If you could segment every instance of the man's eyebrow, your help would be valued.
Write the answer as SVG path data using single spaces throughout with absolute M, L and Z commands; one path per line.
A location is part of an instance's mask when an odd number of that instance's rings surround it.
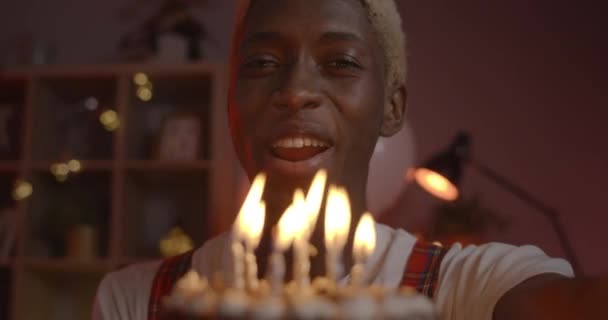
M 277 40 L 282 38 L 282 37 L 279 32 L 269 31 L 263 31 L 259 32 L 256 32 L 246 37 L 243 41 L 243 43 L 250 43 L 263 42 Z
M 329 31 L 331 32 L 326 32 L 322 35 L 320 39 L 323 41 L 327 40 L 332 41 L 343 41 L 360 42 L 364 42 L 363 38 L 356 34 L 355 33 L 338 31 Z

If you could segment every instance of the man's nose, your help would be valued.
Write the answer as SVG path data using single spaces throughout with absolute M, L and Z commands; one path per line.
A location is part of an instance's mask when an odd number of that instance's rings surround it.
M 321 105 L 321 94 L 319 86 L 320 79 L 318 79 L 319 71 L 315 64 L 305 61 L 298 61 L 284 68 L 283 75 L 280 80 L 281 81 L 275 94 L 275 107 L 297 110 L 307 108 L 315 108 Z

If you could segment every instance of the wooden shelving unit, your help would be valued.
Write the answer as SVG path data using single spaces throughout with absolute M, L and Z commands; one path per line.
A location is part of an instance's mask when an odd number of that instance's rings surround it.
M 203 64 L 177 65 L 112 65 L 52 67 L 0 70 L 0 108 L 10 108 L 10 116 L 5 128 L 8 138 L 0 136 L 0 208 L 14 208 L 17 216 L 14 226 L 16 239 L 9 256 L 0 258 L 0 319 L 88 319 L 97 284 L 106 272 L 131 264 L 159 259 L 158 241 L 171 227 L 179 225 L 192 237 L 196 245 L 226 229 L 233 219 L 236 206 L 233 200 L 236 183 L 236 163 L 227 126 L 225 95 L 226 73 L 223 65 Z M 185 113 L 198 115 L 202 124 L 202 135 L 199 155 L 196 159 L 185 161 L 158 160 L 154 155 L 154 141 L 167 114 Z M 78 259 L 67 254 L 65 238 L 75 216 L 94 228 L 98 240 L 94 258 Z M 134 74 L 145 73 L 153 85 L 153 96 L 148 102 L 138 97 Z M 65 163 L 73 158 L 79 161 L 80 171 L 69 173 L 65 181 L 60 181 L 50 168 L 57 163 Z M 99 121 L 100 112 L 114 109 L 121 123 L 115 131 L 108 131 Z M 16 180 L 31 183 L 33 193 L 21 201 L 12 198 Z

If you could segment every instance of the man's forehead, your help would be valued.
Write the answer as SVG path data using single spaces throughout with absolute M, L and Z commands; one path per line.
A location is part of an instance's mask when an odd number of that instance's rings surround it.
M 296 0 L 282 1 L 278 6 L 276 0 L 257 0 L 258 5 L 252 7 L 246 15 L 241 39 L 243 44 L 281 40 L 297 34 L 314 37 L 315 41 L 334 41 L 365 42 L 374 36 L 373 30 L 366 17 L 365 11 L 358 1 L 352 0 Z
M 359 1 L 351 0 L 289 0 L 285 1 L 269 0 L 257 0 L 250 5 L 245 16 L 245 25 L 246 29 L 256 29 L 256 31 L 273 31 L 268 29 L 274 27 L 279 23 L 285 28 L 291 24 L 297 25 L 300 23 L 309 21 L 330 26 L 333 24 L 340 30 L 341 24 L 343 28 L 351 29 L 356 26 L 364 25 L 367 20 L 367 12 Z M 315 25 L 307 25 L 307 27 L 315 27 Z
M 346 42 L 365 43 L 364 37 L 357 32 L 352 30 L 350 31 L 328 31 L 322 32 L 316 40 L 319 42 Z M 276 42 L 285 40 L 288 36 L 284 33 L 280 31 L 257 31 L 245 36 L 243 40 L 243 45 L 250 45 L 260 43 Z

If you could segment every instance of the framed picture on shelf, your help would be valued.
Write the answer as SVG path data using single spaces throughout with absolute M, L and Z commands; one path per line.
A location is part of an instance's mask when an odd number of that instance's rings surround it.
M 160 129 L 158 140 L 156 155 L 157 160 L 176 161 L 193 161 L 197 159 L 200 153 L 202 137 L 201 119 L 199 115 L 192 113 L 172 113 L 163 119 Z

